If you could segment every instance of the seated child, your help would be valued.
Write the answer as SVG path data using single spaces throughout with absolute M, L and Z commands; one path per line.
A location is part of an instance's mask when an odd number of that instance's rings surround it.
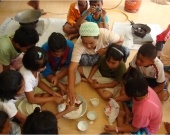
M 26 119 L 26 116 L 19 111 L 16 107 L 15 104 L 16 100 L 15 100 L 17 96 L 19 96 L 23 94 L 25 85 L 24 86 L 24 81 L 22 76 L 19 72 L 12 70 L 6 70 L 1 73 L 0 74 L 0 109 L 1 111 L 5 111 L 10 119 L 15 118 L 20 121 L 22 126 L 23 125 Z
M 0 36 L 0 65 L 2 65 L 3 70 L 11 69 L 10 68 L 10 66 L 14 69 L 18 70 L 22 65 L 22 56 L 21 54 L 21 59 L 17 59 L 17 58 L 22 52 L 24 53 L 31 47 L 36 45 L 36 44 L 39 40 L 39 36 L 36 30 L 33 28 L 25 26 L 22 26 L 24 27 L 20 27 L 17 31 L 16 29 L 15 34 L 5 35 Z M 0 72 L 2 72 L 1 70 Z M 14 61 L 11 61 L 12 60 Z
M 98 60 L 96 64 L 92 67 L 88 66 L 80 66 L 79 65 L 78 70 L 82 76 L 83 77 L 87 78 L 86 79 L 82 79 L 87 82 L 91 85 L 91 87 L 95 89 L 100 96 L 104 99 L 107 100 L 112 97 L 114 97 L 121 88 L 120 82 L 123 74 L 126 72 L 126 67 L 124 62 L 123 61 L 123 60 L 125 56 L 124 51 L 122 46 L 114 44 L 110 44 L 106 52 L 106 55 L 101 56 Z
M 149 87 L 148 86 L 147 82 L 143 75 L 136 69 L 134 68 L 130 68 L 122 77 L 125 89 L 125 92 L 128 97 L 132 98 L 133 103 L 132 110 L 133 115 L 132 122 L 128 124 L 125 124 L 125 120 L 123 115 L 121 115 L 127 113 L 122 110 L 120 110 L 119 115 L 117 118 L 118 127 L 114 127 L 110 125 L 105 125 L 104 130 L 107 132 L 127 133 L 136 134 L 142 134 L 139 132 L 143 130 L 146 134 L 154 134 L 160 129 L 160 125 L 162 120 L 162 105 L 156 93 Z
M 40 108 L 36 107 L 33 113 L 28 116 L 26 121 L 23 127 L 23 134 L 58 134 L 58 126 L 57 119 L 61 117 L 65 114 L 73 110 L 77 109 L 77 107 L 72 107 L 69 105 L 67 105 L 67 107 L 64 111 L 59 113 L 55 115 L 52 112 L 48 111 L 40 111 Z
M 89 22 L 93 22 L 98 24 L 99 28 L 104 28 L 109 29 L 108 15 L 107 17 L 106 12 L 103 8 L 102 10 L 103 2 L 103 0 L 91 0 L 89 1 L 90 3 L 90 8 L 82 13 L 82 17 L 79 19 L 78 20 L 76 25 L 79 26 L 84 22 L 84 20 L 88 21 Z
M 89 8 L 89 2 L 86 0 L 78 0 L 75 2 L 71 3 L 68 13 L 67 17 L 67 21 L 63 27 L 63 31 L 67 34 L 69 34 L 68 40 L 69 38 L 70 40 L 74 38 L 78 37 L 79 33 L 78 35 L 78 30 L 75 26 L 75 25 L 77 21 L 81 16 L 82 13 Z
M 0 111 L 0 134 L 10 134 L 8 135 L 12 134 L 11 135 L 17 134 L 21 134 L 21 130 L 19 126 L 14 122 L 10 121 L 10 120 L 7 113 L 3 111 Z
M 40 72 L 42 72 L 46 67 L 46 65 L 48 61 L 48 57 L 45 51 L 39 47 L 33 47 L 29 49 L 25 54 L 22 61 L 24 66 L 20 68 L 20 72 L 22 75 L 25 81 L 25 89 L 24 91 L 27 99 L 30 104 L 39 104 L 41 105 L 47 102 L 53 101 L 57 103 L 58 104 L 62 102 L 63 100 L 62 96 L 53 90 L 42 81 L 41 82 L 40 76 Z M 37 86 L 46 92 L 47 93 L 40 93 L 34 94 L 34 88 L 37 87 Z M 26 102 L 27 104 L 27 101 Z
M 163 66 L 162 62 L 155 56 L 157 56 L 157 52 L 156 48 L 153 44 L 149 43 L 147 44 L 145 44 L 140 47 L 137 53 L 134 57 L 132 61 L 130 63 L 130 67 L 133 67 L 137 69 L 143 74 L 147 81 L 149 86 L 158 94 L 158 96 L 162 102 L 164 99 L 164 101 L 168 99 L 169 95 L 167 88 L 164 88 L 165 84 L 165 78 Z
M 44 76 L 51 84 L 53 86 L 59 87 L 62 93 L 62 95 L 67 93 L 66 89 L 68 69 L 71 59 L 71 57 L 74 45 L 70 40 L 66 40 L 64 36 L 63 35 L 59 33 L 53 32 L 50 36 L 48 40 L 49 41 L 44 44 L 43 43 L 42 49 L 43 49 L 47 52 L 48 58 L 49 56 L 48 62 L 44 71 L 42 71 L 42 72 Z M 77 70 L 76 75 L 76 80 L 75 84 L 77 84 L 81 81 L 80 76 L 80 75 Z

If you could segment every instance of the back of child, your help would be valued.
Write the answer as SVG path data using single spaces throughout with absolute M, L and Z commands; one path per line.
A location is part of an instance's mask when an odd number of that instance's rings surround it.
M 21 27 L 15 31 L 15 34 L 5 35 L 0 36 L 0 64 L 2 64 L 4 70 L 10 69 L 10 64 L 12 68 L 18 70 L 22 65 L 22 60 L 18 59 L 16 59 L 19 55 L 19 54 L 23 52 L 25 53 L 30 47 L 35 46 L 35 45 L 38 41 L 39 40 L 39 36 L 36 30 L 33 28 L 25 26 Z M 16 63 L 14 63 L 18 61 L 20 60 L 20 62 Z M 22 58 L 22 55 L 19 57 Z M 12 62 L 10 61 L 13 60 Z
M 165 78 L 163 66 L 162 62 L 155 56 L 157 56 L 157 52 L 156 48 L 153 44 L 149 43 L 147 44 L 145 44 L 140 47 L 137 53 L 134 57 L 132 61 L 130 62 L 130 66 L 136 68 L 143 74 L 147 81 L 149 86 L 155 90 L 155 91 L 158 95 L 161 101 L 162 100 L 167 100 L 169 96 L 169 94 L 167 90 L 167 88 L 166 87 L 164 92 L 164 90 Z
M 124 62 L 123 61 L 125 57 L 125 53 L 123 47 L 119 45 L 114 44 L 110 44 L 106 52 L 106 55 L 101 56 L 98 60 L 96 64 L 92 67 L 87 66 L 79 67 L 78 69 L 82 76 L 86 78 L 88 83 L 95 89 L 102 98 L 107 100 L 112 97 L 114 97 L 121 88 L 120 82 L 121 82 L 122 75 L 126 72 L 126 67 Z M 103 86 L 101 85 L 105 85 L 105 89 Z

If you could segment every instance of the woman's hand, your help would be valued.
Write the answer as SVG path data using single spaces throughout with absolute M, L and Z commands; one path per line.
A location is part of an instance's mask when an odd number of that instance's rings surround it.
M 66 91 L 68 91 L 66 98 L 66 99 L 67 104 L 71 104 L 69 105 L 74 106 L 75 102 L 75 100 L 77 100 L 76 94 L 74 89 L 70 90 L 72 89 Z

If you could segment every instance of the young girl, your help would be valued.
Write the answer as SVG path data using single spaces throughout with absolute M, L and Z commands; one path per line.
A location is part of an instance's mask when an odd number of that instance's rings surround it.
M 108 48 L 106 54 L 106 55 L 100 57 L 98 61 L 95 66 L 91 67 L 83 66 L 85 67 L 78 67 L 78 69 L 81 75 L 87 79 L 81 79 L 87 82 L 91 85 L 91 87 L 95 89 L 100 96 L 104 99 L 108 100 L 110 98 L 115 96 L 120 88 L 120 83 L 122 75 L 126 72 L 126 69 L 125 64 L 123 61 L 124 57 L 125 57 L 122 46 L 114 44 L 111 44 Z
M 67 83 L 67 79 L 68 69 L 71 59 L 71 57 L 74 45 L 70 40 L 66 40 L 64 36 L 63 35 L 59 33 L 53 32 L 50 36 L 48 40 L 42 47 L 47 53 L 49 58 L 48 62 L 46 66 L 46 69 L 42 72 L 45 78 L 54 86 L 59 87 L 62 93 L 62 94 L 67 93 L 66 89 Z M 76 75 L 76 80 L 75 84 L 78 84 L 81 80 L 80 74 L 79 74 L 77 70 Z
M 19 111 L 17 109 L 14 103 L 16 100 L 15 96 L 19 96 L 23 94 L 24 90 L 24 81 L 22 76 L 19 72 L 12 70 L 7 70 L 0 73 L 0 109 L 1 111 L 5 111 L 8 115 L 10 119 L 15 118 L 21 122 L 21 125 L 24 124 L 25 120 L 26 120 L 26 116 L 24 115 Z
M 20 73 L 22 74 L 25 81 L 25 94 L 27 99 L 29 103 L 34 104 L 40 104 L 52 101 L 56 102 L 57 104 L 62 102 L 63 100 L 62 96 L 56 92 L 54 91 L 43 82 L 41 81 L 39 73 L 43 71 L 46 67 L 47 61 L 48 61 L 48 57 L 44 50 L 39 47 L 32 47 L 26 52 L 23 58 L 23 62 L 22 60 L 24 66 L 22 68 L 21 66 Z M 34 88 L 37 87 L 37 86 L 45 91 L 47 93 L 37 94 L 34 95 Z

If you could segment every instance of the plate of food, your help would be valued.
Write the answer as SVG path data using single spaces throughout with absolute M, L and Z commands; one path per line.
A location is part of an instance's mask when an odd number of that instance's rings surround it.
M 70 119 L 76 119 L 82 117 L 85 113 L 87 109 L 87 102 L 86 101 L 81 95 L 77 94 L 77 99 L 79 100 L 74 101 L 78 104 L 82 103 L 79 107 L 79 109 L 72 111 L 62 116 L 65 118 Z M 64 111 L 66 107 L 66 103 L 61 103 L 63 104 L 59 104 L 58 107 L 58 112 L 60 112 Z M 66 99 L 66 95 L 64 95 L 63 98 Z

